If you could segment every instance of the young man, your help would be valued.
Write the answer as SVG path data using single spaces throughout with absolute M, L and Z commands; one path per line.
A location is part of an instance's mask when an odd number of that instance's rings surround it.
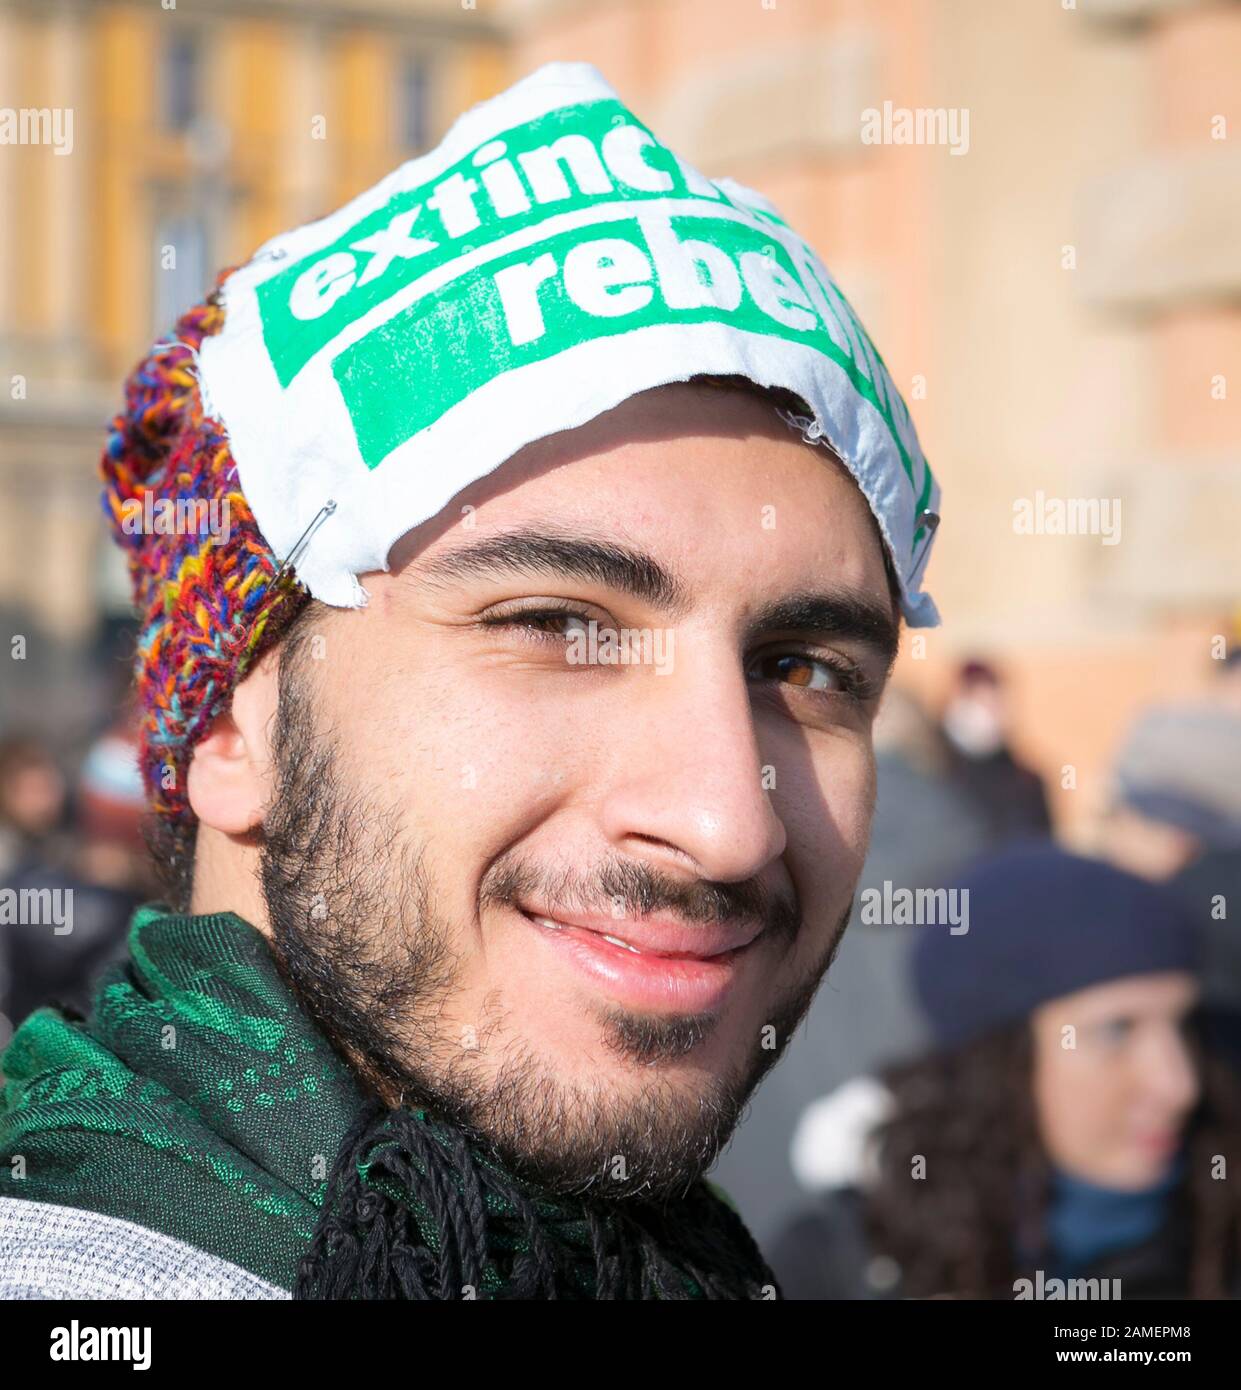
M 135 917 L 128 968 L 103 980 L 89 1021 L 36 1012 L 5 1055 L 0 1242 L 11 1288 L 165 1296 L 731 1298 L 775 1296 L 775 1282 L 734 1211 L 702 1177 L 804 1012 L 843 931 L 866 848 L 873 797 L 872 719 L 897 647 L 900 620 L 937 621 L 920 585 L 939 495 L 888 373 L 820 262 L 763 198 L 727 180 L 712 183 L 653 138 L 589 66 L 552 64 L 459 120 L 442 144 L 333 215 L 274 240 L 139 366 L 105 456 L 106 501 L 146 616 L 137 665 L 147 713 L 144 765 L 172 899 Z

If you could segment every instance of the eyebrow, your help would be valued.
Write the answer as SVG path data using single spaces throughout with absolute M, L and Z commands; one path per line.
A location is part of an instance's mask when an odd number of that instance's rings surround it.
M 480 539 L 415 564 L 418 580 L 453 581 L 501 574 L 563 576 L 591 581 L 628 594 L 677 616 L 689 608 L 689 593 L 686 584 L 651 556 L 615 542 L 578 537 L 552 531 L 519 528 Z
M 613 541 L 579 537 L 560 532 L 524 527 L 484 537 L 441 554 L 416 561 L 410 574 L 420 582 L 451 583 L 471 578 L 533 574 L 584 579 L 629 594 L 674 617 L 685 615 L 690 606 L 690 590 L 682 579 L 650 555 Z M 870 649 L 884 664 L 885 675 L 890 672 L 899 648 L 899 624 L 890 606 L 851 589 L 799 592 L 762 607 L 749 621 L 747 635 L 749 642 L 772 631 L 789 631 L 848 641 Z
M 890 672 L 898 653 L 900 637 L 899 624 L 890 606 L 872 599 L 854 590 L 842 587 L 831 591 L 809 591 L 778 600 L 758 611 L 751 620 L 748 636 L 752 640 L 774 630 L 787 630 L 850 642 L 868 649 L 883 662 L 885 679 Z

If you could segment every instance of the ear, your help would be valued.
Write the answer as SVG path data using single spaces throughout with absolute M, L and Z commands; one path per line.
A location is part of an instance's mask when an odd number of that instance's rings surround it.
M 188 771 L 187 794 L 192 810 L 202 824 L 232 835 L 243 835 L 259 827 L 274 790 L 274 781 L 269 734 L 277 709 L 278 685 L 278 657 L 275 649 L 266 653 L 236 688 L 230 708 L 216 718 L 207 736 L 196 745 Z

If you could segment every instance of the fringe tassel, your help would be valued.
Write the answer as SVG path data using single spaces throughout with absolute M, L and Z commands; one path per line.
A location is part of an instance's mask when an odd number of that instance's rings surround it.
M 465 1135 L 416 1111 L 391 1111 L 373 1101 L 366 1106 L 343 1141 L 329 1179 L 327 1197 L 310 1246 L 301 1260 L 293 1297 L 314 1300 L 369 1299 L 456 1301 L 471 1299 L 757 1299 L 778 1285 L 739 1216 L 699 1180 L 682 1200 L 666 1203 L 544 1198 L 476 1151 Z

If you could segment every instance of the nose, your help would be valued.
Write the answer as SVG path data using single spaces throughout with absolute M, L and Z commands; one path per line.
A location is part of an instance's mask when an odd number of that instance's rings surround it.
M 1169 1027 L 1152 1040 L 1139 1064 L 1147 1098 L 1158 1105 L 1164 1114 L 1171 1117 L 1179 1117 L 1191 1108 L 1197 1099 L 1200 1087 L 1196 1065 L 1187 1043 L 1178 1029 Z
M 630 707 L 626 736 L 616 744 L 617 762 L 609 794 L 604 798 L 603 829 L 612 845 L 663 870 L 692 870 L 696 876 L 715 882 L 735 882 L 753 877 L 784 852 L 788 836 L 763 784 L 763 770 L 745 674 L 735 653 L 683 655 L 670 675 L 645 674 L 642 694 Z

